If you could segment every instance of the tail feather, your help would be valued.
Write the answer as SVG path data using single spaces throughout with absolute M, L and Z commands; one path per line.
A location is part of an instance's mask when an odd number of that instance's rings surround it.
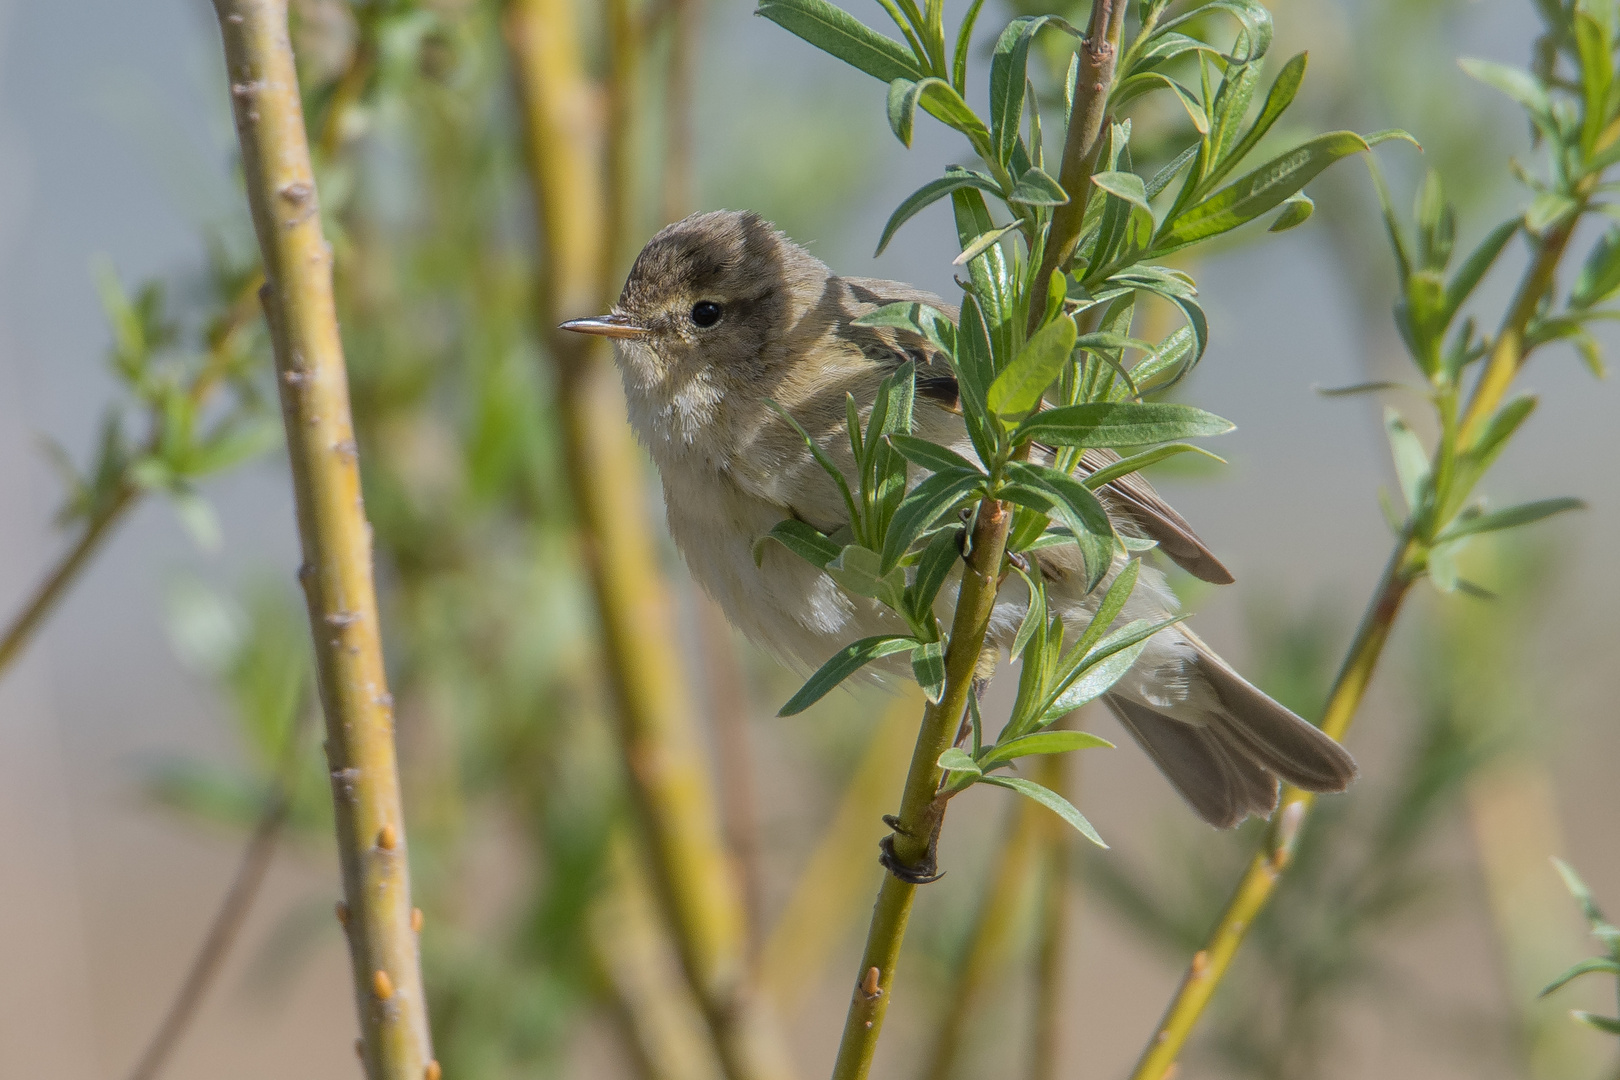
M 1358 773 L 1354 760 L 1341 745 L 1248 683 L 1191 632 L 1178 628 L 1192 647 L 1186 673 L 1193 684 L 1186 699 L 1171 706 L 1148 702 L 1117 689 L 1105 697 L 1108 705 L 1182 796 L 1205 821 L 1221 829 L 1237 825 L 1250 813 L 1265 817 L 1273 813 L 1278 801 L 1277 778 L 1313 792 L 1342 792 Z
M 1195 671 L 1208 683 L 1225 709 L 1211 711 L 1206 719 L 1229 742 L 1287 782 L 1308 791 L 1327 793 L 1344 791 L 1357 775 L 1357 765 L 1349 753 L 1336 741 L 1286 708 L 1243 679 L 1202 641 L 1183 627 L 1180 631 L 1195 648 Z
M 1265 817 L 1275 809 L 1277 794 L 1276 778 L 1245 754 L 1232 752 L 1213 729 L 1172 719 L 1137 701 L 1112 693 L 1104 700 L 1161 771 L 1199 816 L 1217 828 L 1230 828 L 1240 823 L 1250 812 Z

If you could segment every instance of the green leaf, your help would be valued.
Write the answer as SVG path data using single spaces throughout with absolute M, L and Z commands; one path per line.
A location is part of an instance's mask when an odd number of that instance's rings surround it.
M 931 181 L 906 198 L 893 213 L 884 227 L 874 257 L 881 255 L 900 227 L 922 209 L 958 189 L 970 187 L 993 193 L 999 193 L 999 188 L 993 179 L 981 173 L 953 167 L 947 171 L 944 177 Z
M 1184 443 L 1171 443 L 1122 459 L 1085 477 L 1084 484 L 1094 491 L 1125 475 L 1136 472 L 1169 457 L 1188 452 L 1196 453 L 1221 464 L 1226 464 L 1225 460 L 1199 447 Z
M 1307 64 L 1307 54 L 1299 53 L 1285 63 L 1273 81 L 1259 115 L 1249 129 L 1230 151 L 1212 166 L 1208 173 L 1199 183 L 1199 190 L 1207 191 L 1219 183 L 1251 153 L 1293 101 L 1302 83 Z
M 1185 247 L 1200 240 L 1227 232 L 1269 211 L 1297 192 L 1331 164 L 1345 157 L 1368 149 L 1368 143 L 1354 132 L 1342 131 L 1321 135 L 1283 154 L 1191 207 L 1167 224 L 1153 244 L 1151 254 L 1160 255 Z
M 1582 1010 L 1572 1010 L 1571 1014 L 1574 1019 L 1595 1029 L 1610 1035 L 1620 1036 L 1620 1019 L 1607 1017 L 1595 1014 Z
M 839 545 L 807 523 L 797 519 L 785 519 L 772 528 L 770 532 L 756 540 L 753 546 L 753 555 L 756 567 L 762 564 L 765 544 L 773 540 L 816 567 L 823 569 L 839 556 L 841 549 Z
M 928 624 L 935 601 L 944 583 L 960 557 L 961 529 L 942 529 L 935 533 L 917 561 L 914 580 L 906 589 L 905 598 L 910 617 L 915 624 Z
M 887 99 L 887 114 L 891 129 L 901 143 L 907 148 L 911 146 L 919 86 L 917 82 L 898 77 L 890 83 Z
M 938 766 L 950 772 L 957 772 L 977 776 L 982 775 L 982 769 L 969 754 L 957 747 L 951 747 L 941 753 L 937 761 Z
M 1550 137 L 1556 137 L 1557 130 L 1551 98 L 1545 85 L 1527 71 L 1508 65 L 1472 58 L 1463 58 L 1458 61 L 1460 67 L 1472 77 L 1503 92 L 1523 107 L 1530 115 L 1533 121 Z
M 1061 205 L 1069 201 L 1069 197 L 1057 181 L 1039 168 L 1031 168 L 1021 175 L 1008 198 L 1008 202 L 1039 206 L 1052 206 Z
M 1522 219 L 1515 217 L 1502 222 L 1486 236 L 1465 260 L 1447 287 L 1445 297 L 1445 320 L 1448 325 L 1518 230 Z M 1615 284 L 1620 285 L 1620 278 Z
M 914 542 L 940 518 L 982 487 L 986 478 L 976 469 L 952 469 L 929 476 L 908 493 L 895 511 L 885 538 L 879 569 L 880 575 L 886 575 L 897 567 Z
M 983 123 L 950 84 L 939 78 L 927 78 L 916 82 L 906 79 L 897 79 L 890 83 L 887 108 L 891 128 L 902 143 L 909 148 L 911 144 L 916 110 L 919 105 L 944 123 L 968 136 L 976 146 L 987 145 L 990 135 Z
M 1044 731 L 1020 737 L 994 746 L 977 760 L 981 770 L 988 770 L 1020 757 L 1061 753 L 1090 748 L 1115 748 L 1112 743 L 1098 736 L 1084 732 L 1063 730 L 1059 731 Z
M 911 659 L 914 677 L 929 702 L 937 705 L 943 696 L 946 680 L 946 670 L 944 660 L 944 642 L 934 641 L 923 644 L 913 651 Z
M 979 467 L 954 451 L 915 436 L 896 433 L 887 437 L 894 449 L 912 463 L 933 473 L 939 473 L 959 470 L 980 473 Z
M 876 599 L 897 611 L 904 610 L 904 593 L 905 587 L 903 570 L 896 568 L 884 572 L 880 567 L 880 555 L 860 545 L 852 544 L 842 548 L 838 558 L 826 566 L 825 570 L 841 588 L 855 595 Z
M 1533 234 L 1542 235 L 1550 228 L 1579 210 L 1579 205 L 1573 198 L 1556 191 L 1547 191 L 1539 194 L 1533 199 L 1523 216 L 1524 227 Z
M 1586 508 L 1586 503 L 1579 498 L 1561 497 L 1528 503 L 1492 512 L 1459 517 L 1436 539 L 1437 544 L 1471 535 L 1499 531 L 1533 523 L 1564 512 Z
M 965 265 L 991 247 L 1008 234 L 1019 228 L 1021 222 L 1016 221 L 994 228 L 973 238 L 953 261 L 953 265 Z
M 1566 861 L 1554 857 L 1552 861 L 1567 889 L 1581 908 L 1582 912 L 1593 932 L 1601 935 L 1602 931 L 1613 929 L 1596 903 L 1589 889 L 1574 869 Z
M 914 649 L 922 643 L 913 638 L 898 636 L 875 636 L 858 640 L 840 650 L 821 666 L 779 711 L 778 716 L 791 716 L 802 712 L 867 664 L 885 656 Z
M 854 496 L 849 487 L 847 480 L 825 452 L 795 418 L 773 399 L 767 398 L 765 403 L 793 427 L 805 443 L 813 458 L 835 484 L 844 502 L 852 527 L 857 526 L 861 519 Z
M 1213 0 L 1213 2 L 1195 3 L 1186 12 L 1160 25 L 1159 32 L 1164 33 L 1213 12 L 1224 12 L 1239 22 L 1242 32 L 1235 43 L 1231 61 L 1241 64 L 1258 59 L 1266 53 L 1272 41 L 1273 31 L 1271 15 L 1258 0 Z
M 1143 179 L 1134 173 L 1118 171 L 1105 171 L 1094 174 L 1091 178 L 1092 183 L 1103 190 L 1131 204 L 1151 212 Z
M 1045 16 L 1022 16 L 1011 21 L 999 37 L 992 57 L 990 80 L 991 146 L 999 164 L 1005 166 L 1009 161 L 1019 136 L 1023 114 L 1027 75 L 1027 58 L 1030 42 L 1034 34 L 1051 17 Z
M 1020 575 L 1024 577 L 1029 596 L 1029 603 L 1009 651 L 1009 660 L 1017 660 L 1037 631 L 1046 625 L 1047 617 L 1047 607 L 1044 589 L 1019 571 Z
M 1416 515 L 1424 502 L 1424 492 L 1429 479 L 1429 458 L 1418 437 L 1394 409 L 1385 407 L 1385 428 L 1391 447 L 1396 471 L 1409 514 Z
M 1073 647 L 1072 655 L 1080 659 L 1095 646 L 1122 612 L 1138 581 L 1141 567 L 1141 559 L 1130 559 L 1110 585 L 1085 631 Z
M 1301 191 L 1284 201 L 1282 211 L 1269 227 L 1267 231 L 1275 233 L 1291 229 L 1303 223 L 1311 217 L 1314 211 L 1314 202 Z
M 915 56 L 902 44 L 872 30 L 841 9 L 823 0 L 761 0 L 756 12 L 810 43 L 864 72 L 885 82 L 901 79 L 920 80 L 926 75 L 917 65 Z
M 1146 620 L 1135 620 L 1103 637 L 1089 652 L 1082 653 L 1084 641 L 1076 645 L 1065 660 L 1061 676 L 1050 693 L 1038 719 L 1041 724 L 1049 723 L 1106 693 L 1136 662 L 1152 637 L 1180 621 L 1179 616 L 1154 623 Z
M 1066 317 L 1061 317 L 1037 331 L 1026 343 L 1006 369 L 998 375 L 988 389 L 987 403 L 991 413 L 1002 416 L 1017 416 L 1028 412 L 1038 405 L 1045 391 L 1057 377 L 1068 361 L 1078 334 L 1074 322 Z
M 1572 308 L 1589 308 L 1609 298 L 1620 286 L 1620 226 L 1613 226 L 1596 243 L 1583 266 L 1570 293 L 1569 304 Z
M 967 60 L 974 27 L 984 0 L 972 0 L 959 29 L 952 64 L 952 82 L 958 92 L 965 93 Z
M 1607 957 L 1593 957 L 1577 963 L 1565 971 L 1539 992 L 1538 997 L 1545 997 L 1558 990 L 1578 978 L 1588 974 L 1600 973 L 1620 976 L 1620 961 Z
M 1207 135 L 1210 129 L 1209 118 L 1202 106 L 1190 91 L 1163 73 L 1156 71 L 1144 71 L 1132 75 L 1116 84 L 1111 101 L 1111 108 L 1118 110 L 1137 98 L 1141 97 L 1156 89 L 1167 89 L 1174 95 L 1200 135 Z
M 1003 493 L 1007 498 L 1049 514 L 1055 512 L 1074 533 L 1086 566 L 1088 591 L 1100 581 L 1112 563 L 1115 535 L 1107 514 L 1095 495 L 1073 476 L 1043 465 L 1014 461 L 1007 465 L 1007 474 L 1013 482 Z M 1045 496 L 1044 504 L 1040 498 L 1030 499 L 1029 493 Z
M 1101 448 L 1141 446 L 1188 438 L 1218 435 L 1234 430 L 1232 422 L 1188 405 L 1158 402 L 1092 402 L 1046 409 L 1031 416 L 1021 423 L 1012 437 L 1016 444 L 1030 439 L 1050 445 Z
M 1015 777 L 984 775 L 976 782 L 990 784 L 1018 792 L 1050 809 L 1066 822 L 1099 847 L 1108 847 L 1083 815 L 1067 800 L 1057 793 L 1034 782 Z

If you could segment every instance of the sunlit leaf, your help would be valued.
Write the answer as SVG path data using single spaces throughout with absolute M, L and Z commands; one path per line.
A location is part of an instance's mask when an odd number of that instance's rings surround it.
M 792 716 L 803 711 L 870 662 L 895 653 L 912 650 L 922 643 L 913 638 L 900 636 L 875 636 L 861 639 L 841 649 L 819 668 L 779 711 L 778 716 Z

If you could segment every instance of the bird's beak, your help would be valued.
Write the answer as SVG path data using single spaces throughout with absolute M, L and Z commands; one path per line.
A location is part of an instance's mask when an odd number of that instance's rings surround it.
M 626 316 L 614 313 L 604 315 L 571 320 L 560 324 L 560 328 L 578 333 L 621 339 L 631 339 L 645 337 L 650 331 Z

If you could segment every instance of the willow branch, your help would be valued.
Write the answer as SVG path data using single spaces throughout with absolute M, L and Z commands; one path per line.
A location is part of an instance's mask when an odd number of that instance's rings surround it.
M 1062 1032 L 1066 1029 L 1068 1018 L 1064 996 L 1065 961 L 1071 934 L 1070 894 L 1074 845 L 1073 835 L 1065 823 L 1048 812 L 1038 816 L 1042 862 L 1042 893 L 1037 936 L 1034 1020 L 1029 1075 L 1032 1080 L 1056 1080 L 1061 1075 L 1058 1068 Z M 1035 764 L 1036 782 L 1073 801 L 1068 789 L 1069 755 L 1046 755 Z
M 1311 793 L 1285 785 L 1271 828 L 1228 902 L 1210 936 L 1195 956 L 1132 1075 L 1132 1080 L 1164 1080 L 1248 931 L 1267 904 L 1315 798 Z M 1406 594 L 1421 573 L 1425 554 L 1422 543 L 1408 533 L 1396 544 L 1329 697 L 1320 726 L 1325 733 L 1342 741 L 1357 711 Z M 1571 235 L 1572 224 L 1553 230 L 1541 239 L 1502 324 L 1459 426 L 1464 446 L 1496 410 L 1526 358 L 1525 333 L 1541 301 L 1548 292 Z
M 1051 273 L 1068 265 L 1078 245 L 1102 134 L 1105 127 L 1128 0 L 1094 0 L 1086 37 L 1080 51 L 1080 62 L 1074 101 L 1068 122 L 1058 182 L 1069 197 L 1067 202 L 1054 208 L 1040 267 L 1033 281 L 1028 332 L 1034 333 L 1046 309 Z
M 635 24 L 621 0 L 610 9 L 610 83 L 606 90 L 609 147 L 602 153 L 595 89 L 584 75 L 573 5 L 569 0 L 508 0 L 505 27 L 517 74 L 530 177 L 537 214 L 540 263 L 534 307 L 548 353 L 554 363 L 566 469 L 576 510 L 581 551 L 592 588 L 620 748 L 650 859 L 654 892 L 729 1079 L 750 1080 L 784 1076 L 789 1070 L 745 981 L 743 911 L 729 870 L 701 745 L 678 655 L 670 594 L 657 565 L 642 489 L 641 464 L 603 341 L 556 330 L 564 318 L 597 313 L 610 307 L 629 221 L 629 142 L 636 44 L 628 32 Z
M 1006 958 L 1022 897 L 1030 883 L 1041 824 L 1036 815 L 1055 816 L 1031 800 L 1021 799 L 1007 807 L 1012 826 L 1000 835 L 996 860 L 990 871 L 988 885 L 972 926 L 965 951 L 951 982 L 946 1007 L 936 1026 L 927 1063 L 920 1075 L 926 1080 L 951 1080 L 965 1038 L 972 1032 L 971 1011 L 986 984 Z
M 995 598 L 1012 514 L 1004 504 L 988 500 L 980 504 L 954 615 L 945 660 L 947 679 L 941 700 L 925 709 L 910 765 L 892 841 L 892 856 L 901 867 L 920 872 L 931 868 L 934 847 L 947 803 L 939 791 L 944 773 L 936 761 L 951 746 L 966 709 Z M 876 902 L 833 1073 L 834 1080 L 866 1080 L 891 998 L 896 965 L 917 886 L 891 873 L 885 876 Z
M 332 292 L 331 251 L 324 239 L 288 28 L 286 0 L 216 0 L 248 198 L 266 272 L 262 298 L 274 350 L 304 562 L 299 572 L 308 607 L 326 728 L 349 943 L 365 1065 L 371 1080 L 436 1080 L 439 1070 L 432 1053 L 410 897 L 408 864 L 393 731 L 392 697 L 388 694 L 372 572 L 370 527 L 364 516 L 345 365 Z
M 310 711 L 301 709 L 291 728 L 258 819 L 247 841 L 236 873 L 180 987 L 158 1027 L 130 1075 L 128 1080 L 154 1080 L 190 1025 L 241 932 L 270 867 L 290 806 L 290 796 Z

